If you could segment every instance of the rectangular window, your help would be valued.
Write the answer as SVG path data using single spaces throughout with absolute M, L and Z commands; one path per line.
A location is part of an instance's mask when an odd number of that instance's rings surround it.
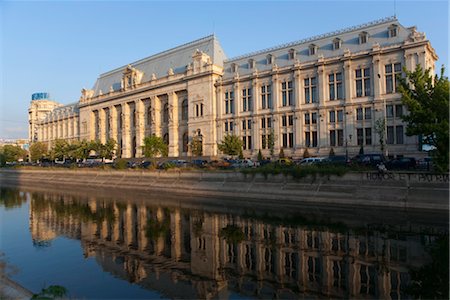
M 252 120 L 248 119 L 250 120 L 247 120 L 247 129 L 250 129 L 248 130 L 252 129 Z
M 287 118 L 284 114 L 284 116 L 282 116 L 282 126 L 285 127 L 287 126 Z
M 244 119 L 242 122 L 242 129 L 245 130 L 246 130 L 246 122 Z
M 335 115 L 335 111 L 330 111 L 329 114 L 329 121 L 330 123 L 334 123 L 336 122 Z
M 289 137 L 288 142 L 289 140 L 288 146 L 289 148 L 293 148 L 294 140 L 294 135 L 291 131 L 289 134 L 288 132 L 288 139 Z
M 270 128 L 272 127 L 272 120 L 270 116 L 268 119 L 267 117 L 267 127 Z
M 338 110 L 337 113 L 337 122 L 343 122 L 343 110 Z
M 342 77 L 342 73 L 336 73 L 334 74 L 330 74 L 329 77 L 329 98 L 330 100 L 343 99 L 343 92 Z
M 247 136 L 247 145 L 249 150 L 253 149 L 252 148 L 252 136 Z
M 265 85 L 261 86 L 261 108 L 263 109 L 272 108 L 271 89 L 271 85 L 269 84 L 267 85 Z
M 304 119 L 305 122 L 305 125 L 309 125 L 310 123 L 310 115 L 311 114 L 308 113 L 304 114 L 305 121 Z
M 246 140 L 247 142 L 246 136 L 243 136 L 242 139 L 242 146 L 243 150 L 246 150 L 247 149 L 247 145 Z
M 287 148 L 288 140 L 288 138 L 287 133 L 283 133 L 282 137 L 283 141 L 283 148 Z
M 311 123 L 313 124 L 317 124 L 317 113 L 311 113 Z
M 341 129 L 339 130 L 337 130 L 337 138 L 338 146 L 343 146 L 344 142 L 344 137 L 343 130 Z
M 364 117 L 366 120 L 370 120 L 371 118 L 371 109 L 370 107 L 366 107 L 365 109 L 364 107 Z
M 391 64 L 385 65 L 386 86 L 386 93 L 395 93 L 397 90 L 399 82 L 398 77 L 401 76 L 401 64 L 399 63 L 394 63 L 396 64 Z
M 261 128 L 264 129 L 266 128 L 266 120 L 267 119 L 263 118 L 261 120 Z
M 389 144 L 394 144 L 394 127 L 392 126 L 387 126 L 387 139 L 386 143 Z
M 317 131 L 313 131 L 312 134 L 312 147 L 317 147 L 318 145 L 318 138 Z
M 364 136 L 363 129 L 361 128 L 357 128 L 357 145 L 361 146 L 362 144 L 363 146 L 364 140 Z
M 305 132 L 305 147 L 310 147 L 311 143 L 310 138 L 311 134 L 310 136 L 310 132 Z
M 336 131 L 334 130 L 330 130 L 330 146 L 334 147 L 335 145 L 336 147 Z
M 396 126 L 396 144 L 403 144 L 404 142 L 403 135 L 404 137 L 403 130 L 403 126 L 399 125 L 401 126 Z
M 228 122 L 225 122 L 224 124 L 225 132 L 228 132 L 229 130 L 228 126 Z
M 372 132 L 371 128 L 365 128 L 365 141 L 366 145 L 371 145 L 372 143 Z
M 386 117 L 389 118 L 393 118 L 394 116 L 394 106 L 392 105 L 386 105 Z
M 286 82 L 282 82 L 282 106 L 289 106 L 293 105 L 293 94 L 292 81 L 288 81 Z
M 356 116 L 357 120 L 363 120 L 363 109 L 361 108 L 357 108 L 356 111 Z
M 252 111 L 252 92 L 251 88 L 246 88 L 242 90 L 242 99 L 243 111 Z
M 226 92 L 225 93 L 225 113 L 227 114 L 234 113 L 234 95 L 233 91 L 228 91 Z
M 294 120 L 293 115 L 289 115 L 288 118 L 288 126 L 293 126 L 293 118 Z
M 401 105 L 395 105 L 395 115 L 397 118 L 401 118 L 403 115 L 403 106 Z
M 266 135 L 262 134 L 264 135 L 261 135 L 261 145 L 262 149 L 266 149 Z
M 316 103 L 318 102 L 317 91 L 317 82 L 316 77 L 311 77 L 313 78 L 307 78 L 304 80 L 305 90 L 305 103 Z
M 370 81 L 370 68 L 367 68 L 363 69 L 358 69 L 355 71 L 356 83 L 356 95 L 357 97 L 370 96 L 371 92 Z

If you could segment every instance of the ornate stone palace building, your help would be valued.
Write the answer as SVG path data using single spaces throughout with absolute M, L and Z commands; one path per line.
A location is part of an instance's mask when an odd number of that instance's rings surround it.
M 394 16 L 373 22 L 279 46 L 234 58 L 228 60 L 216 37 L 212 35 L 149 57 L 100 75 L 92 89 L 83 89 L 78 102 L 64 106 L 43 97 L 33 100 L 29 109 L 30 141 L 41 141 L 51 143 L 56 139 L 105 141 L 109 138 L 117 140 L 121 157 L 141 157 L 144 137 L 153 134 L 163 137 L 169 146 L 169 157 L 191 156 L 189 144 L 196 137 L 203 142 L 203 154 L 209 156 L 219 155 L 217 144 L 228 134 L 235 134 L 243 140 L 244 157 L 255 157 L 260 149 L 264 157 L 269 155 L 268 136 L 273 133 L 275 154 L 282 148 L 287 156 L 301 157 L 306 147 L 312 155 L 327 155 L 332 147 L 336 154 L 348 152 L 355 154 L 363 146 L 366 153 L 380 151 L 379 137 L 375 131 L 375 122 L 380 119 L 386 119 L 384 138 L 390 155 L 420 155 L 418 136 L 408 137 L 401 116 L 406 112 L 397 89 L 396 75 L 401 75 L 403 66 L 412 71 L 418 64 L 433 71 L 438 57 L 423 33 L 419 33 L 415 27 L 403 27 Z

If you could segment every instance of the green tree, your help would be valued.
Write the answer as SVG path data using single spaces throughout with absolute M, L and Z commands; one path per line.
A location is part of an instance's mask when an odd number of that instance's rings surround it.
M 196 136 L 192 138 L 191 144 L 191 151 L 194 156 L 202 156 L 203 154 L 203 144 L 199 137 Z
M 330 148 L 329 155 L 329 157 L 331 157 L 335 156 L 335 153 L 333 148 Z
M 262 154 L 260 149 L 259 149 L 257 157 L 257 159 L 260 163 L 263 159 Z
M 303 154 L 303 158 L 309 158 L 310 156 L 309 152 L 307 148 L 306 147 Z
M 374 131 L 378 134 L 379 138 L 380 148 L 381 152 L 384 152 L 385 148 L 385 138 L 386 122 L 385 118 L 380 118 L 375 121 Z
M 424 138 L 424 143 L 433 147 L 431 154 L 435 162 L 437 169 L 441 171 L 447 171 L 449 167 L 449 80 L 444 74 L 445 69 L 442 66 L 440 76 L 430 74 L 430 69 L 424 71 L 419 64 L 414 71 L 409 71 L 405 69 L 406 78 L 399 78 L 400 82 L 399 90 L 402 95 L 402 102 L 406 107 L 408 111 L 402 118 L 407 124 L 406 135 L 410 136 L 417 135 L 422 135 Z
M 56 139 L 52 149 L 51 154 L 52 158 L 55 159 L 62 160 L 68 157 L 69 149 L 69 144 L 66 140 L 60 139 Z
M 48 155 L 48 147 L 46 143 L 42 142 L 35 142 L 29 147 L 30 157 L 31 161 L 36 161 L 40 160 Z
M 143 150 L 145 157 L 152 158 L 156 157 L 157 156 L 167 156 L 168 154 L 168 145 L 164 142 L 163 138 L 159 137 L 155 135 L 150 135 L 152 136 L 145 137 L 143 142 L 144 142 Z
M 114 157 L 115 153 L 116 146 L 117 144 L 115 140 L 113 139 L 108 139 L 105 144 L 103 150 L 103 157 L 108 159 L 112 159 Z
M 226 135 L 222 142 L 218 144 L 218 149 L 225 154 L 233 156 L 239 155 L 239 154 L 242 149 L 242 142 L 240 138 L 234 135 Z
M 361 155 L 364 155 L 364 148 L 362 144 L 359 151 L 360 156 Z
M 10 162 L 17 161 L 21 159 L 25 159 L 27 156 L 27 151 L 21 148 L 20 146 L 16 145 L 7 145 L 3 146 L 2 151 L 4 158 L 5 162 Z

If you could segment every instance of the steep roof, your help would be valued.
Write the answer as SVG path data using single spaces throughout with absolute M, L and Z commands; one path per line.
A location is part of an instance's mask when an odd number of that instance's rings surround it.
M 167 76 L 167 72 L 171 68 L 175 74 L 180 73 L 184 73 L 188 64 L 192 62 L 192 55 L 197 49 L 209 55 L 214 65 L 222 66 L 226 56 L 220 44 L 215 35 L 210 35 L 205 37 L 176 47 L 148 57 L 129 64 L 140 71 L 144 72 L 142 82 L 150 81 L 153 73 L 158 78 Z M 100 75 L 94 86 L 94 96 L 98 95 L 100 90 L 104 93 L 108 92 L 112 86 L 114 91 L 120 90 L 123 71 L 127 66 L 123 66 Z

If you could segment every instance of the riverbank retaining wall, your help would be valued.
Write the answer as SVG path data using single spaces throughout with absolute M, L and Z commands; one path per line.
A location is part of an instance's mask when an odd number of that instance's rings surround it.
M 281 174 L 264 176 L 262 174 L 246 175 L 239 172 L 187 171 L 171 170 L 167 171 L 107 170 L 99 170 L 11 169 L 0 170 L 0 179 L 1 185 L 52 187 L 64 185 L 69 189 L 82 189 L 88 187 L 92 187 L 100 189 L 127 189 L 157 193 L 166 193 L 224 197 L 249 198 L 275 202 L 279 200 L 297 202 L 344 205 L 369 206 L 439 210 L 449 210 L 449 174 L 400 173 L 379 174 L 375 172 L 350 172 L 341 177 L 337 176 L 311 176 L 300 179 L 296 179 Z

